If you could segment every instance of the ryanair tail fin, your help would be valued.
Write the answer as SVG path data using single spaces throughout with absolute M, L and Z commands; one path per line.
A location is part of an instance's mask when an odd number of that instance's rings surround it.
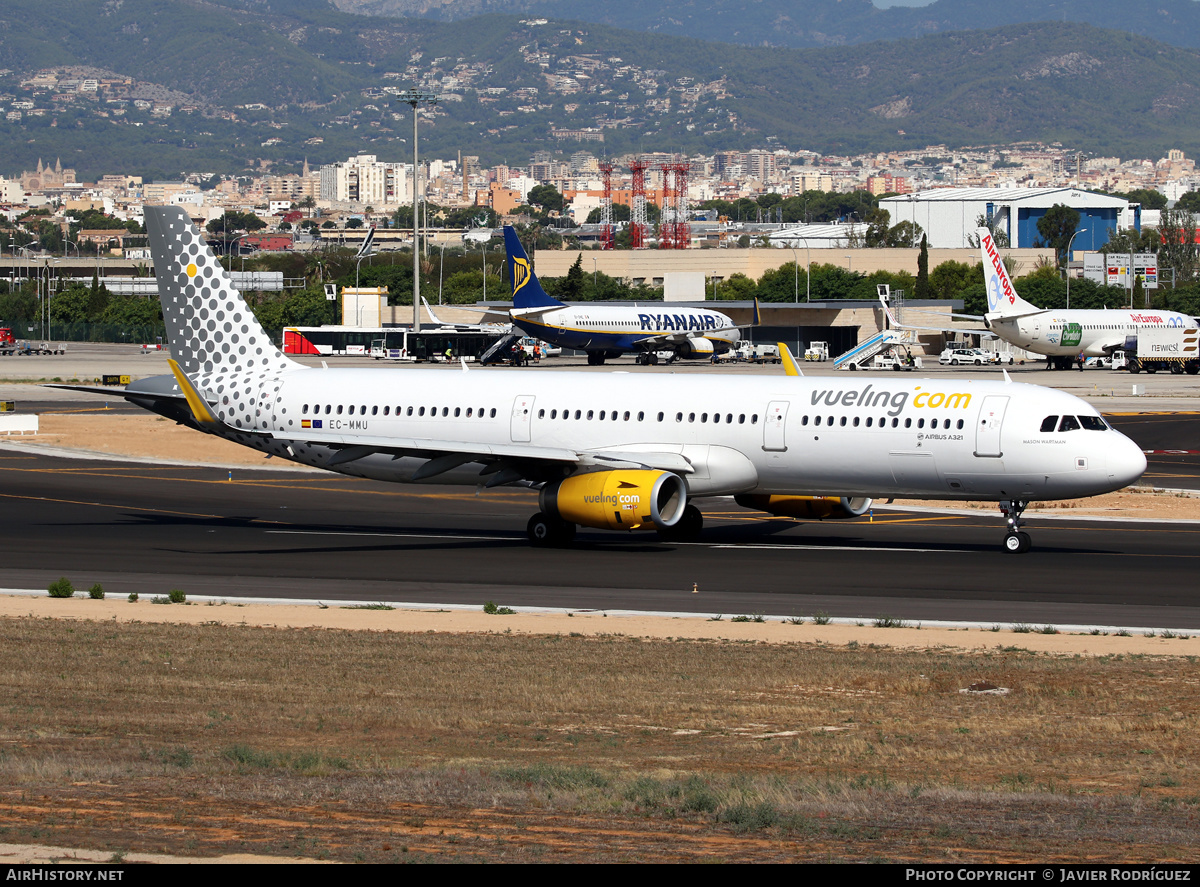
M 1016 292 L 993 239 L 992 232 L 986 228 L 978 228 L 977 232 L 980 243 L 988 303 L 988 313 L 1002 316 L 1021 315 L 1038 313 L 1042 310 L 1021 298 Z
M 215 378 L 230 373 L 247 373 L 263 377 L 300 366 L 283 355 L 270 339 L 185 211 L 177 206 L 149 207 L 145 207 L 145 221 L 170 349 L 183 372 L 191 379 L 206 376 Z
M 563 307 L 563 303 L 552 298 L 544 291 L 532 269 L 526 254 L 513 227 L 505 225 L 504 232 L 509 274 L 513 287 L 513 308 L 518 309 L 530 309 Z

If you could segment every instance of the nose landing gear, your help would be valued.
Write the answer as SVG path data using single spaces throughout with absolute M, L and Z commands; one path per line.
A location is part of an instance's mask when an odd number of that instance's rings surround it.
M 1019 530 L 1023 523 L 1021 516 L 1028 504 L 1026 500 L 1013 500 L 1001 501 L 1000 510 L 1006 519 L 1007 529 L 1003 544 L 1004 550 L 1009 553 L 1016 554 L 1026 553 L 1032 546 L 1032 541 L 1029 533 Z

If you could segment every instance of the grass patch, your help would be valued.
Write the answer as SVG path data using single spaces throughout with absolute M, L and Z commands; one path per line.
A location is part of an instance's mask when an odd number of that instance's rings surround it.
M 498 606 L 494 601 L 487 601 L 483 606 L 483 613 L 490 615 L 513 615 L 517 612 L 515 610 L 506 606 Z
M 327 855 L 341 861 L 396 862 L 404 846 L 441 861 L 540 860 L 565 852 L 582 861 L 941 859 L 949 840 L 962 861 L 1031 856 L 1070 863 L 1087 854 L 1138 862 L 1195 857 L 1200 839 L 1191 822 L 1200 783 L 1200 682 L 1188 657 L 1073 658 L 1019 650 L 916 651 L 801 643 L 759 644 L 620 636 L 357 632 L 328 629 L 11 619 L 0 622 L 0 677 L 7 691 L 10 735 L 0 761 L 13 801 L 6 811 L 8 835 L 74 847 L 103 834 L 108 848 L 148 847 L 207 855 L 251 849 L 283 857 Z M 958 692 L 983 679 L 1012 690 L 1004 698 Z

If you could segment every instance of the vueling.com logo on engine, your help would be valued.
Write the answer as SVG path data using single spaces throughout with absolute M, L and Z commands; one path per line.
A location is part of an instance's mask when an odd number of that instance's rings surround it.
M 623 510 L 636 510 L 640 504 L 640 495 L 631 493 L 622 494 L 605 494 L 583 497 L 585 504 L 604 505 L 612 507 L 618 507 Z

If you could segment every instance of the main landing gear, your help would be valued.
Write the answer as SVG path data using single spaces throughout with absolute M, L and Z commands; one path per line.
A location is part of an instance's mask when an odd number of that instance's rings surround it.
M 574 540 L 577 528 L 576 524 L 539 512 L 531 517 L 527 525 L 527 535 L 530 542 L 536 547 L 562 547 L 570 544 Z
M 1007 531 L 1003 544 L 1004 550 L 1009 553 L 1017 554 L 1026 553 L 1032 546 L 1032 541 L 1030 535 L 1019 528 L 1024 524 L 1020 517 L 1029 503 L 1025 500 L 1007 500 L 1000 503 L 1001 512 L 1006 517 Z
M 657 532 L 660 539 L 669 542 L 684 542 L 695 541 L 699 538 L 703 525 L 703 515 L 695 505 L 687 504 L 678 522 L 670 527 L 660 527 Z

